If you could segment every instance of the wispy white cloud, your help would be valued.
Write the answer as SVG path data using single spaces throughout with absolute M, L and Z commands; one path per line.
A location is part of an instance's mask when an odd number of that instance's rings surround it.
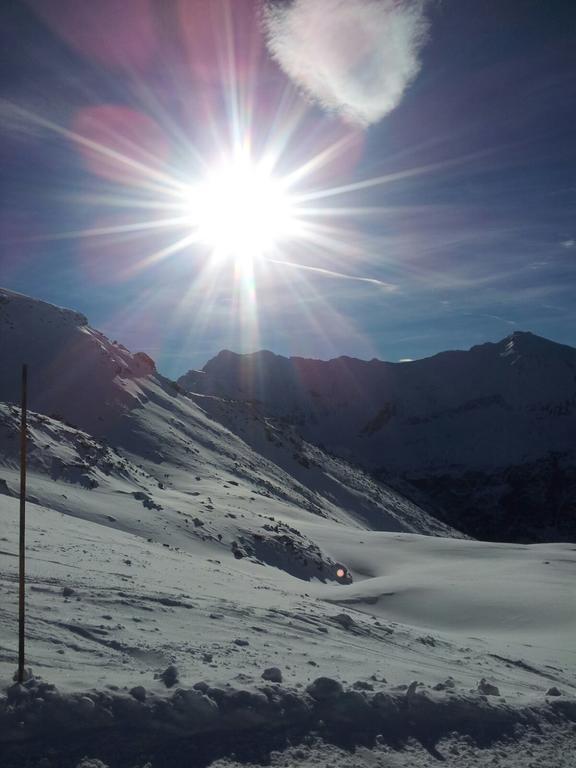
M 293 262 L 269 258 L 266 260 L 271 263 L 299 270 L 314 272 L 330 278 L 334 278 L 342 280 L 369 283 L 380 287 L 387 291 L 396 291 L 399 287 L 391 283 L 374 278 L 350 275 L 324 268 L 305 265 Z
M 424 12 L 427 0 L 295 0 L 289 5 L 270 2 L 264 17 L 270 51 L 288 76 L 310 96 L 328 109 L 337 111 L 350 120 L 363 125 L 375 123 L 398 105 L 407 87 L 420 69 L 419 53 L 426 36 L 428 27 Z

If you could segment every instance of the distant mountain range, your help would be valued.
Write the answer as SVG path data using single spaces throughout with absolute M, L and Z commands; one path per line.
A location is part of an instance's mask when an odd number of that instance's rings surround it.
M 377 476 L 398 475 L 427 494 L 437 515 L 473 535 L 492 539 L 533 540 L 573 536 L 576 532 L 576 350 L 527 332 L 516 332 L 501 341 L 474 346 L 468 351 L 448 351 L 415 362 L 393 363 L 344 357 L 326 361 L 282 357 L 266 351 L 243 355 L 223 350 L 200 371 L 190 371 L 178 381 L 185 390 L 253 403 L 261 414 L 295 425 L 303 437 L 369 469 Z

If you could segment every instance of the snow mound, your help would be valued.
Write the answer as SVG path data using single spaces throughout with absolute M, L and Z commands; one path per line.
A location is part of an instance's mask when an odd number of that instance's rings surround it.
M 443 757 L 436 751 L 439 740 L 454 734 L 470 737 L 471 743 L 484 749 L 504 737 L 513 738 L 530 731 L 537 734 L 541 723 L 554 719 L 558 725 L 576 722 L 576 698 L 542 702 L 523 708 L 509 706 L 506 702 L 489 700 L 486 696 L 456 692 L 436 692 L 414 684 L 406 693 L 391 691 L 370 692 L 347 689 L 335 681 L 315 680 L 304 692 L 278 685 L 258 685 L 250 689 L 199 683 L 191 688 L 179 688 L 167 697 L 147 696 L 143 698 L 110 691 L 62 696 L 54 686 L 32 677 L 23 685 L 13 684 L 0 699 L 0 741 L 7 767 L 20 768 L 49 754 L 53 760 L 70 763 L 88 751 L 94 760 L 101 760 L 111 767 L 123 766 L 143 755 L 155 765 L 158 758 L 166 766 L 195 765 L 185 756 L 202 755 L 202 766 L 231 752 L 245 759 L 264 759 L 289 740 L 301 742 L 312 733 L 331 743 L 350 749 L 358 745 L 388 744 L 400 748 L 413 738 L 439 759 Z

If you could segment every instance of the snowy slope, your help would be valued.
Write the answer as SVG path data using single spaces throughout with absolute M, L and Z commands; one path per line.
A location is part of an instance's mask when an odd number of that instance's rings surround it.
M 156 372 L 152 361 L 144 355 L 135 355 L 88 326 L 85 318 L 73 312 L 5 291 L 0 291 L 0 358 L 3 364 L 0 379 L 0 401 L 18 403 L 20 364 L 25 361 L 29 367 L 30 391 L 29 406 L 32 412 L 56 417 L 56 422 L 37 417 L 31 435 L 31 493 L 65 511 L 89 517 L 106 502 L 115 518 L 114 506 L 127 494 L 132 496 L 132 506 L 166 518 L 166 536 L 176 543 L 183 529 L 178 513 L 202 517 L 202 536 L 222 539 L 222 546 L 230 546 L 241 534 L 251 539 L 270 515 L 271 500 L 279 501 L 286 514 L 296 521 L 317 516 L 370 528 L 451 535 L 452 531 L 397 493 L 371 480 L 364 474 L 315 450 L 315 466 L 306 470 L 289 452 L 266 440 L 258 441 L 257 449 L 217 421 L 207 408 L 200 407 L 174 384 Z M 5 440 L 0 462 L 7 464 L 3 477 L 16 488 L 17 414 L 13 411 L 4 428 Z M 102 469 L 94 462 L 107 445 L 131 469 L 120 485 L 102 477 Z M 81 443 L 87 436 L 73 433 L 76 428 L 104 442 L 84 457 L 73 451 L 58 470 L 62 442 Z M 83 471 L 91 495 L 62 494 L 58 484 Z M 264 421 L 255 419 L 251 434 L 264 433 Z M 35 473 L 39 471 L 42 493 L 35 491 Z M 126 527 L 134 522 L 131 515 L 120 523 Z M 0 412 L 0 420 L 9 418 L 6 409 Z M 50 481 L 54 487 L 45 498 Z M 104 497 L 111 490 L 116 497 Z
M 476 536 L 555 540 L 556 536 L 570 539 L 576 535 L 576 519 L 572 511 L 576 498 L 576 350 L 524 332 L 517 332 L 498 343 L 486 343 L 465 352 L 446 352 L 427 359 L 404 363 L 367 362 L 344 357 L 328 361 L 284 358 L 265 351 L 246 356 L 223 351 L 200 371 L 191 371 L 178 381 L 186 390 L 255 402 L 264 415 L 284 419 L 297 426 L 304 437 L 376 471 L 400 474 L 431 495 L 437 509 L 447 512 L 445 519 Z M 519 498 L 524 514 L 513 501 Z
M 390 765 L 413 765 L 415 744 L 442 756 L 456 743 L 472 761 L 465 765 L 492 764 L 505 748 L 517 755 L 520 768 L 537 742 L 551 739 L 545 755 L 566 768 L 574 733 L 569 721 L 576 719 L 576 682 L 573 637 L 576 630 L 575 549 L 567 545 L 495 545 L 462 540 L 365 531 L 321 521 L 302 527 L 332 557 L 349 562 L 354 581 L 347 586 L 298 579 L 278 569 L 263 568 L 199 540 L 185 551 L 160 545 L 160 520 L 154 541 L 30 503 L 28 542 L 28 661 L 37 677 L 34 686 L 0 701 L 0 751 L 7 767 L 33 765 L 52 751 L 58 766 L 74 765 L 83 754 L 98 757 L 111 766 L 201 766 L 185 755 L 240 753 L 265 759 L 270 750 L 282 748 L 287 737 L 306 740 L 299 759 L 316 753 L 305 745 L 322 739 L 349 747 L 369 743 L 377 732 Z M 17 500 L 4 497 L 0 502 L 2 520 L 0 583 L 0 688 L 7 686 L 15 664 L 16 632 Z M 280 668 L 282 685 L 262 679 L 265 668 Z M 178 681 L 168 687 L 159 675 L 174 663 Z M 370 749 L 354 766 L 376 765 L 377 754 Z M 313 687 L 314 680 L 327 677 L 335 683 Z
M 348 463 L 305 441 L 291 424 L 268 417 L 261 407 L 206 395 L 187 396 L 155 371 L 152 362 L 108 341 L 76 314 L 4 291 L 0 293 L 0 537 L 0 758 L 3 768 L 75 768 L 86 754 L 113 768 L 197 768 L 266 759 L 277 749 L 276 764 L 355 765 L 424 765 L 423 753 L 449 757 L 452 749 L 464 750 L 470 765 L 489 764 L 507 748 L 522 760 L 537 748 L 531 740 L 550 734 L 540 754 L 566 768 L 576 714 L 573 637 L 576 629 L 576 548 L 567 544 L 524 546 L 471 542 L 434 520 L 425 510 Z M 23 688 L 11 686 L 17 648 L 18 454 L 18 365 L 25 360 L 30 366 L 29 472 L 27 543 L 27 661 L 34 675 Z M 355 763 L 338 750 L 361 744 L 365 750 Z M 352 583 L 335 581 L 336 563 L 347 565 Z M 281 684 L 261 676 L 271 667 L 281 669 Z M 174 664 L 177 682 L 164 674 Z M 379 750 L 366 749 L 379 735 Z

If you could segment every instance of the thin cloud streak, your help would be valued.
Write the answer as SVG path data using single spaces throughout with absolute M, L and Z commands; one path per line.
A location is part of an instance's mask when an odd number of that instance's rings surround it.
M 420 70 L 419 52 L 426 38 L 428 26 L 424 13 L 425 0 L 296 0 L 288 6 L 269 3 L 264 19 L 270 52 L 288 76 L 305 92 L 326 109 L 339 112 L 349 121 L 365 126 L 376 123 L 399 104 L 406 89 Z
M 399 286 L 374 278 L 370 278 L 366 277 L 349 275 L 319 267 L 315 267 L 282 260 L 267 258 L 268 262 L 295 269 L 314 272 L 329 277 L 344 280 L 368 283 L 382 287 L 386 290 L 391 292 L 397 290 Z

